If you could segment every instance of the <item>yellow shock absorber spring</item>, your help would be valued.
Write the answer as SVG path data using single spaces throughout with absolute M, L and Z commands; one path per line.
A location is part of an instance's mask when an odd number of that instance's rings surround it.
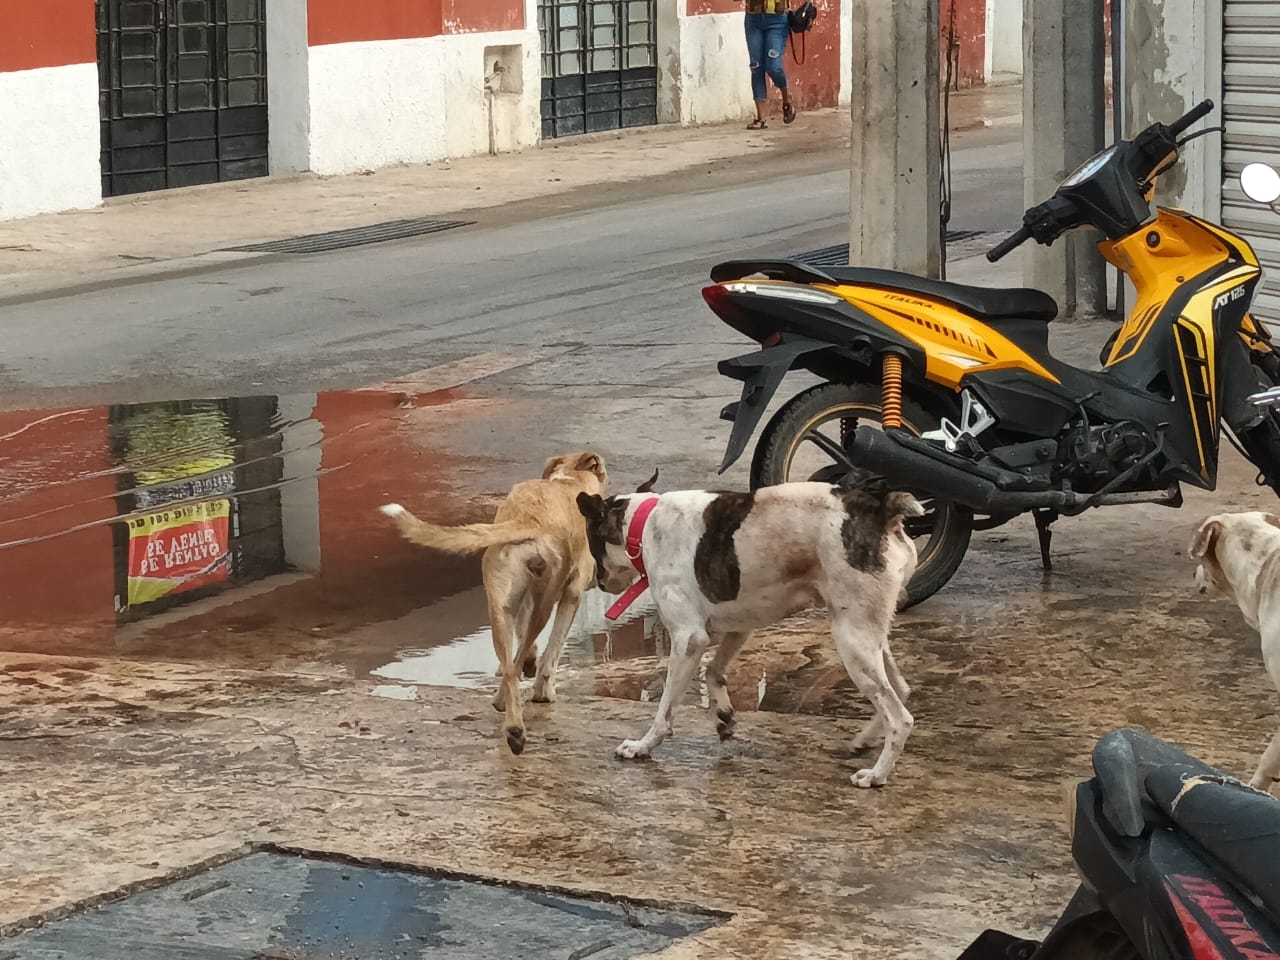
M 882 426 L 887 429 L 902 428 L 902 404 L 903 392 L 902 381 L 903 369 L 901 356 L 891 353 L 885 353 L 882 360 Z

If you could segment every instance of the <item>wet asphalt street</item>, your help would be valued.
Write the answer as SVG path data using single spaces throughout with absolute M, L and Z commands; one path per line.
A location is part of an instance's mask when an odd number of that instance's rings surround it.
M 444 558 L 401 542 L 375 508 L 393 499 L 434 520 L 486 520 L 502 491 L 561 449 L 601 450 L 619 488 L 663 470 L 662 486 L 746 482 L 743 469 L 713 478 L 727 430 L 716 414 L 733 390 L 714 375 L 715 361 L 745 345 L 719 329 L 697 294 L 712 263 L 734 255 L 799 253 L 844 240 L 848 180 L 838 150 L 752 182 L 662 182 L 646 200 L 627 192 L 526 203 L 446 234 L 342 252 L 254 261 L 233 268 L 9 305 L 0 435 L 0 844 L 0 939 L 47 911 L 264 842 L 416 864 L 459 874 L 723 911 L 706 931 L 668 928 L 667 960 L 953 956 L 986 925 L 1042 934 L 1074 886 L 1060 808 L 1062 783 L 1085 775 L 1097 735 L 1120 724 L 1141 724 L 1241 773 L 1275 727 L 1274 696 L 1259 668 L 1256 642 L 1233 608 L 1195 597 L 1184 551 L 1193 524 L 1210 510 L 1268 505 L 1245 465 L 1228 450 L 1218 493 L 1191 493 L 1184 511 L 1139 506 L 1060 523 L 1052 575 L 1041 572 L 1029 522 L 975 535 L 970 555 L 949 588 L 901 618 L 893 643 L 914 692 L 915 731 L 889 787 L 854 792 L 847 742 L 867 712 L 835 657 L 821 617 L 762 631 L 742 653 L 729 684 L 742 719 L 736 741 L 719 744 L 693 690 L 674 737 L 651 764 L 620 765 L 612 746 L 647 723 L 661 679 L 662 637 L 645 611 L 606 631 L 599 597 L 591 597 L 568 645 L 558 704 L 529 708 L 530 748 L 519 760 L 505 752 L 488 699 L 494 667 L 476 561 Z M 957 136 L 955 229 L 1000 230 L 1021 212 L 1018 130 L 1010 127 Z M 258 907 L 239 880 L 197 886 L 198 905 L 174 895 L 185 933 Z M 1054 351 L 1087 364 L 1108 328 L 1055 328 Z M 561 941 L 564 956 L 606 956 L 609 916 Z M 412 927 L 423 938 L 460 929 L 448 918 Z M 272 900 L 261 916 L 316 915 Z M 256 942 L 243 956 L 276 956 L 278 944 Z M 386 956 L 433 956 L 417 945 Z
M 787 255 L 847 241 L 848 196 L 847 152 L 836 147 L 764 169 L 698 170 L 655 182 L 598 188 L 477 213 L 475 225 L 425 237 L 319 254 L 267 258 L 228 269 L 4 307 L 6 338 L 0 379 L 6 406 L 51 405 L 41 401 L 110 402 L 354 388 L 486 351 L 520 353 L 549 346 L 565 352 L 559 363 L 542 363 L 548 379 L 581 385 L 631 381 L 640 371 L 668 386 L 713 377 L 718 344 L 728 340 L 697 295 L 713 263 L 736 256 Z M 955 230 L 1006 229 L 1021 216 L 1020 128 L 1004 127 L 955 134 Z

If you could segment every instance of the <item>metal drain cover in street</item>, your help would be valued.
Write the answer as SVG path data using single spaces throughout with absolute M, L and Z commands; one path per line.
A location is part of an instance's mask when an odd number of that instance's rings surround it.
M 386 866 L 373 866 L 265 849 L 156 888 L 145 890 L 0 941 L 0 956 L 36 960 L 301 960 L 508 960 L 519 957 L 577 960 L 622 960 L 662 949 L 674 941 L 719 924 L 726 915 L 687 909 L 671 909 L 453 878 Z
M 845 266 L 849 264 L 849 244 L 839 244 L 793 255 L 791 259 L 814 266 Z M 946 233 L 946 242 L 950 244 L 973 240 L 986 235 L 985 231 L 971 230 L 953 230 Z
M 420 218 L 393 221 L 361 227 L 302 236 L 257 244 L 226 248 L 238 252 L 289 253 L 315 253 L 431 234 L 473 224 L 473 221 L 464 221 Z

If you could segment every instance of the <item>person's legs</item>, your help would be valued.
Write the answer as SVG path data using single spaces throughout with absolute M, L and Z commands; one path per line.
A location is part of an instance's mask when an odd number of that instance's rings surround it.
M 783 61 L 786 45 L 789 38 L 788 18 L 786 13 L 763 15 L 765 22 L 762 30 L 764 42 L 764 71 L 781 93 L 784 107 L 784 122 L 791 123 L 795 114 Z M 757 112 L 762 108 L 757 103 Z
M 764 122 L 764 107 L 767 99 L 765 53 L 766 36 L 764 23 L 766 14 L 746 13 L 745 18 L 745 30 L 751 75 L 752 93 L 757 115 L 756 122 L 761 126 Z

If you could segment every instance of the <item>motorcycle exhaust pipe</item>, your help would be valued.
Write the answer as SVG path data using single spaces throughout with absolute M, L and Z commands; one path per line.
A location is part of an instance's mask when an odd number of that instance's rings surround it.
M 923 490 L 942 500 L 950 501 L 981 513 L 1019 512 L 1039 508 L 1069 508 L 1084 500 L 1080 496 L 1059 490 L 1029 491 L 1004 491 L 992 481 L 946 463 L 941 459 L 911 450 L 885 433 L 862 425 L 855 430 L 850 459 L 856 465 L 883 476 L 892 484 L 900 484 L 910 489 Z

